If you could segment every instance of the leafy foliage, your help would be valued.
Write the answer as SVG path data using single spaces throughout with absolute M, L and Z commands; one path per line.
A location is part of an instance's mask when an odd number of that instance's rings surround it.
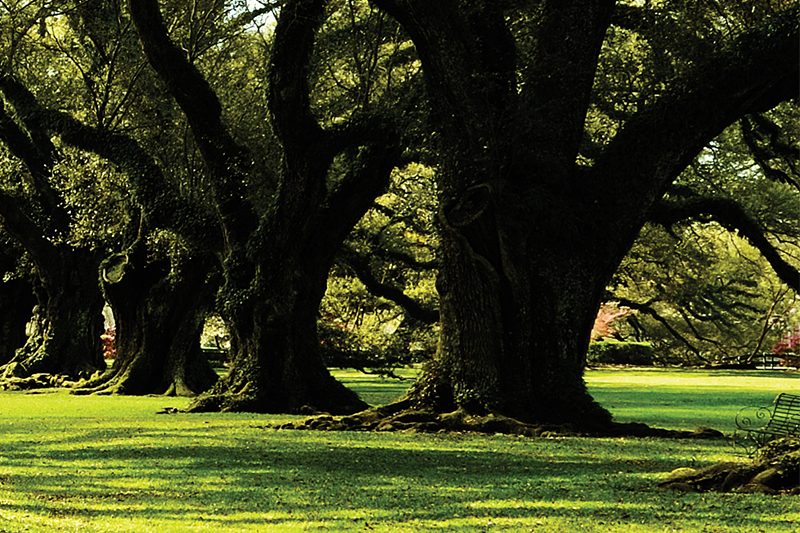
M 320 337 L 330 362 L 338 361 L 356 367 L 377 369 L 418 362 L 432 355 L 437 337 L 436 310 L 439 301 L 435 291 L 435 268 L 437 263 L 438 235 L 434 223 L 435 201 L 433 197 L 433 170 L 415 162 L 394 173 L 389 191 L 377 199 L 373 208 L 365 214 L 350 234 L 329 277 L 327 293 L 320 306 Z M 349 353 L 350 363 L 340 357 Z
M 646 226 L 618 270 L 609 292 L 637 311 L 627 319 L 626 336 L 654 341 L 657 356 L 665 361 L 694 363 L 717 361 L 748 360 L 772 346 L 785 328 L 784 323 L 798 305 L 798 295 L 785 284 L 747 233 L 738 231 L 733 219 L 719 217 L 712 211 L 686 211 L 683 216 L 657 218 L 660 224 Z M 735 201 L 785 259 L 796 267 L 800 264 L 800 197 L 793 183 L 797 178 L 799 140 L 790 125 L 800 120 L 800 109 L 796 103 L 786 103 L 765 114 L 750 117 L 729 127 L 694 160 L 664 198 L 674 204 L 701 197 Z M 753 121 L 772 133 L 772 137 L 761 136 L 758 141 L 748 140 L 747 125 Z M 752 146 L 754 142 L 761 143 L 755 151 Z

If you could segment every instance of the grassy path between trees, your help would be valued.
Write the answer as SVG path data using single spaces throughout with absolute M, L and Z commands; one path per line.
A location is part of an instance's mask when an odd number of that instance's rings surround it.
M 660 491 L 655 485 L 675 468 L 710 464 L 725 460 L 743 460 L 728 441 L 679 441 L 660 439 L 520 438 L 500 436 L 338 433 L 267 430 L 264 426 L 297 417 L 236 414 L 155 415 L 163 407 L 183 407 L 186 399 L 151 397 L 77 397 L 60 392 L 45 394 L 0 393 L 0 532 L 117 532 L 156 533 L 271 531 L 395 531 L 674 532 L 800 532 L 800 503 L 796 497 L 735 494 L 688 494 Z M 622 421 L 639 421 L 662 427 L 691 429 L 700 424 L 732 433 L 734 413 L 744 405 L 768 404 L 779 391 L 800 390 L 798 373 L 637 370 L 590 370 L 586 375 L 592 393 Z M 389 401 L 408 384 L 343 372 L 337 375 L 375 404 Z

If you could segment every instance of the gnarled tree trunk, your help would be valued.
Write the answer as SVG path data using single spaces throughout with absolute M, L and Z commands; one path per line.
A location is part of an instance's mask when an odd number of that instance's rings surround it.
M 396 136 L 387 134 L 387 117 L 359 116 L 329 132 L 322 129 L 310 110 L 307 68 L 315 37 L 325 11 L 324 0 L 305 0 L 283 4 L 270 59 L 270 108 L 283 153 L 283 167 L 275 198 L 263 214 L 249 202 L 243 186 L 255 171 L 251 155 L 233 137 L 222 122 L 220 101 L 201 73 L 186 60 L 186 55 L 171 42 L 155 0 L 129 0 L 131 15 L 149 62 L 163 79 L 188 119 L 213 185 L 215 206 L 225 237 L 221 253 L 224 282 L 221 291 L 221 312 L 232 334 L 232 368 L 229 376 L 219 382 L 210 395 L 199 397 L 189 410 L 243 410 L 261 412 L 294 412 L 304 406 L 341 414 L 367 407 L 356 395 L 334 380 L 320 358 L 315 321 L 335 250 L 385 186 L 400 152 Z M 328 191 L 328 171 L 340 154 L 352 159 L 352 171 L 338 180 L 334 190 Z
M 258 266 L 251 294 L 247 294 L 247 301 L 228 306 L 226 314 L 231 336 L 231 372 L 221 379 L 210 395 L 201 398 L 189 409 L 193 411 L 239 411 L 285 413 L 322 411 L 338 414 L 349 414 L 363 409 L 368 406 L 352 391 L 334 379 L 327 370 L 320 357 L 316 321 L 317 311 L 326 287 L 327 275 L 326 264 L 330 265 L 330 258 L 315 256 L 292 258 L 284 255 L 280 262 L 263 263 Z
M 75 393 L 120 394 L 138 395 L 151 394 L 194 396 L 211 388 L 217 380 L 217 375 L 200 349 L 200 339 L 206 314 L 213 305 L 218 285 L 215 258 L 204 254 L 183 259 L 173 258 L 177 264 L 173 266 L 168 260 L 149 262 L 145 251 L 139 247 L 127 254 L 112 257 L 104 265 L 104 287 L 107 300 L 114 313 L 116 330 L 115 344 L 116 357 L 111 368 L 98 378 L 82 385 Z
M 97 278 L 97 261 L 95 253 L 62 245 L 57 248 L 58 260 L 45 264 L 37 264 L 37 273 L 41 281 L 44 301 L 40 303 L 36 320 L 38 324 L 25 344 L 6 365 L 0 368 L 4 377 L 17 377 L 24 378 L 37 373 L 62 374 L 74 379 L 85 379 L 106 366 L 102 354 L 100 335 L 104 332 L 102 312 L 104 302 Z
M 462 409 L 473 414 L 500 413 L 526 422 L 543 423 L 601 424 L 610 422 L 610 415 L 591 398 L 586 389 L 583 373 L 591 328 L 607 279 L 597 272 L 599 259 L 577 241 L 571 251 L 546 248 L 547 242 L 541 242 L 539 247 L 528 249 L 523 241 L 507 238 L 514 230 L 505 226 L 512 221 L 498 215 L 489 190 L 480 185 L 468 193 L 469 200 L 454 206 L 444 206 L 440 215 L 443 245 L 442 264 L 437 286 L 440 298 L 441 331 L 437 354 L 401 402 L 415 408 L 446 412 Z M 466 207 L 477 210 L 467 216 Z
M 607 282 L 668 187 L 707 143 L 742 115 L 796 96 L 797 86 L 797 34 L 797 7 L 789 8 L 771 21 L 724 47 L 689 76 L 664 73 L 665 92 L 633 113 L 607 143 L 597 147 L 591 160 L 579 156 L 602 44 L 615 8 L 615 1 L 542 2 L 534 11 L 509 14 L 500 3 L 411 0 L 373 0 L 406 27 L 421 60 L 438 139 L 441 164 L 437 178 L 440 195 L 443 256 L 438 286 L 441 299 L 441 337 L 435 359 L 399 406 L 509 415 L 536 422 L 607 424 L 611 416 L 588 395 L 582 377 L 591 327 Z M 509 27 L 512 23 L 529 26 L 520 44 Z

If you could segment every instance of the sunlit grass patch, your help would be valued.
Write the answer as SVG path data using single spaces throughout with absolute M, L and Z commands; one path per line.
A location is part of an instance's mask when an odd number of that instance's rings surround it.
M 293 431 L 265 429 L 268 425 L 297 417 L 242 414 L 155 415 L 163 407 L 183 407 L 190 400 L 170 398 L 77 397 L 59 393 L 35 395 L 0 394 L 0 406 L 5 415 L 0 421 L 0 532 L 149 532 L 153 533 L 279 531 L 410 531 L 662 532 L 666 531 L 793 532 L 800 530 L 800 510 L 794 497 L 663 492 L 655 485 L 677 467 L 703 466 L 726 460 L 743 460 L 726 441 L 680 441 L 664 439 L 523 438 L 507 436 Z M 719 407 L 701 405 L 715 395 L 674 377 L 649 390 L 631 374 L 597 373 L 611 388 L 606 399 L 622 402 L 628 393 L 638 400 L 675 385 L 701 406 L 677 417 L 705 418 Z M 392 381 L 352 376 L 352 386 L 383 395 L 403 390 Z M 655 419 L 677 421 L 664 398 L 642 411 Z M 732 402 L 742 391 L 728 391 L 720 384 L 721 401 Z M 781 388 L 792 382 L 768 380 L 760 386 Z M 621 404 L 620 412 L 632 413 L 636 402 Z
M 587 386 L 592 395 L 620 421 L 639 421 L 658 427 L 673 429 L 693 429 L 698 426 L 712 427 L 727 433 L 735 432 L 734 417 L 742 407 L 768 405 L 781 392 L 800 390 L 800 372 L 695 370 L 653 369 L 619 370 L 599 369 L 586 371 Z

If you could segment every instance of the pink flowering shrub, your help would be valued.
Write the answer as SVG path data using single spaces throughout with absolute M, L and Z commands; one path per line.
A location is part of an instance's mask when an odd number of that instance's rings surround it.
M 784 335 L 781 340 L 774 345 L 771 351 L 776 354 L 782 356 L 779 363 L 784 366 L 800 367 L 800 325 Z
M 599 310 L 592 329 L 591 336 L 591 341 L 597 341 L 604 338 L 611 338 L 617 336 L 617 330 L 611 326 L 611 322 L 615 319 L 624 316 L 630 312 L 630 308 L 620 308 L 614 303 L 602 305 Z
M 115 340 L 115 326 L 110 326 L 101 337 L 102 344 L 103 350 L 103 355 L 104 359 L 113 359 L 116 357 Z

